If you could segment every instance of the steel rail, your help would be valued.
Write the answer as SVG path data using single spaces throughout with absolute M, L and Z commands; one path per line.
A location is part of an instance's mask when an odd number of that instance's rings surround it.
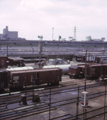
M 32 107 L 32 106 L 28 108 L 24 107 L 14 109 L 7 111 L 3 111 L 5 112 L 4 115 L 2 111 L 0 114 L 0 120 L 7 119 L 12 118 L 10 117 L 15 117 L 15 120 L 17 118 L 21 118 L 23 116 L 24 117 L 28 115 L 28 114 L 31 115 L 35 113 L 36 114 L 38 114 L 49 111 L 49 106 L 45 104 L 45 105 L 40 107 L 36 106 Z M 51 110 L 55 110 L 56 108 L 55 107 L 51 107 Z
M 56 103 L 60 105 L 57 105 L 57 106 L 67 105 L 67 104 L 70 104 L 76 102 L 76 98 L 73 98 L 73 99 L 67 99 L 63 101 L 52 102 L 51 104 L 52 107 L 56 107 Z M 101 95 L 104 95 L 104 92 L 100 92 L 101 94 L 98 93 L 95 93 L 98 94 L 97 97 L 101 96 Z M 95 98 L 96 96 L 95 95 L 91 94 L 92 95 L 92 98 Z M 0 118 L 0 119 L 3 119 L 3 117 L 0 115 L 2 118 Z M 10 115 L 13 114 L 13 110 L 12 113 Z M 40 108 L 40 106 L 38 106 Z M 91 100 L 91 97 L 90 97 Z M 70 101 L 67 101 L 70 100 Z M 3 113 L 3 112 L 0 112 Z M 73 100 L 71 101 L 71 100 Z M 7 116 L 5 115 L 5 116 Z M 65 102 L 65 103 L 64 103 Z M 48 105 L 48 104 L 47 104 Z M 5 112 L 6 112 L 6 111 Z
M 76 118 L 76 115 L 66 114 L 61 116 L 55 117 L 49 120 L 59 120 L 60 118 L 62 118 L 61 120 L 66 120 L 66 119 L 70 119 L 71 120 L 71 118 L 74 119 Z M 104 109 L 104 107 L 102 107 L 86 112 L 87 115 L 88 113 L 95 112 L 98 110 Z M 104 112 L 99 114 L 101 114 L 93 115 L 93 116 L 86 118 L 84 120 L 88 120 L 89 119 L 90 120 L 92 118 L 96 117 L 96 116 L 100 116 L 100 115 L 104 114 Z M 77 115 L 77 116 L 82 116 L 84 113 L 81 113 Z M 65 118 L 63 118 L 63 116 L 65 117 L 65 116 L 68 116 L 66 119 Z M 107 111 L 105 113 L 107 113 Z M 107 107 L 107 106 L 106 106 Z M 69 115 L 69 116 L 68 115 Z
M 66 90 L 61 93 L 66 92 L 68 92 L 72 90 L 73 91 L 77 90 L 79 88 L 77 87 L 69 88 L 65 89 L 61 89 L 64 87 L 68 87 L 69 86 L 64 86 L 62 87 L 54 87 L 52 88 L 53 87 L 46 88 L 43 90 L 47 90 L 51 88 L 51 89 L 56 89 L 57 88 L 62 90 L 56 90 L 55 92 L 55 90 L 50 93 L 55 94 L 56 94 L 56 92 L 64 90 Z M 25 93 L 25 91 L 21 91 L 23 92 L 19 91 L 19 93 L 15 94 L 11 94 L 11 93 L 7 95 L 3 96 L 0 96 L 1 99 L 5 99 L 6 98 L 7 99 L 8 97 L 8 99 L 12 97 L 16 97 L 14 98 L 19 97 L 19 94 Z M 95 84 L 91 85 L 87 85 L 87 88 L 96 87 L 100 86 L 100 84 Z M 80 89 L 83 89 L 84 87 L 85 86 L 80 86 Z M 32 92 L 32 90 L 28 91 L 27 92 Z M 45 92 L 46 95 L 46 93 L 49 94 L 49 92 Z M 41 91 L 39 89 L 36 91 Z M 42 91 L 42 88 L 41 89 Z M 40 92 L 40 94 L 41 94 L 41 93 Z

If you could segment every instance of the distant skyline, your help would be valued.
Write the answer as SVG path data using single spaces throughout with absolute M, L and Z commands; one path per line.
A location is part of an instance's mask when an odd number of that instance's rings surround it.
M 58 40 L 59 35 L 68 40 L 69 36 L 75 37 L 74 36 L 74 28 L 76 25 L 76 36 L 77 40 L 86 40 L 86 36 L 92 36 L 92 38 L 100 39 L 103 37 L 105 37 L 106 42 L 107 40 L 107 0 L 0 0 L 0 34 L 3 33 L 3 29 L 7 26 L 8 26 L 10 31 L 18 31 L 18 36 L 24 38 L 28 40 L 38 40 L 38 35 L 43 35 L 43 39 L 46 40 L 52 40 L 52 28 L 54 28 L 54 34 L 53 36 L 55 40 Z

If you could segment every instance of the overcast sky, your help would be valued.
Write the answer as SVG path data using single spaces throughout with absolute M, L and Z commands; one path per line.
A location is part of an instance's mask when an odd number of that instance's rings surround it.
M 58 36 L 61 35 L 63 39 L 64 38 L 68 39 L 70 35 L 71 36 L 74 37 L 74 26 L 76 26 L 76 36 L 77 40 L 85 40 L 87 35 L 88 36 L 92 35 L 92 38 L 98 38 L 105 37 L 107 41 L 107 0 L 0 0 L 0 33 L 3 33 L 3 27 L 4 29 L 6 25 L 9 27 L 9 31 L 18 31 L 18 36 L 30 40 L 36 40 L 38 39 L 37 35 L 43 35 L 44 40 L 52 40 L 52 28 L 54 28 L 54 39 L 58 40 Z

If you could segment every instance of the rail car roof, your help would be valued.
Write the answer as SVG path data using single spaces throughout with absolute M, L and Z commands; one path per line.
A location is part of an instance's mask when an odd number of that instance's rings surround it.
M 77 66 L 70 66 L 69 68 L 77 69 L 79 67 Z
M 61 68 L 61 69 L 70 67 L 72 65 L 70 64 L 64 64 L 62 65 L 54 65 L 44 66 L 43 69 L 46 68 L 51 68 L 49 69 L 56 68 Z
M 34 68 L 30 66 L 28 67 L 19 67 L 11 68 L 7 68 L 6 71 L 18 71 L 25 70 L 29 70 L 34 69 Z
M 79 67 L 84 68 L 85 68 L 85 65 L 81 65 L 77 67 L 81 68 Z
M 45 68 L 47 69 L 36 69 L 30 70 L 18 71 L 9 71 L 12 73 L 22 73 L 35 72 L 40 72 L 51 71 L 62 70 L 59 68 L 49 68 L 51 69 Z
M 107 66 L 107 64 L 93 64 L 89 65 L 90 67 L 99 66 Z

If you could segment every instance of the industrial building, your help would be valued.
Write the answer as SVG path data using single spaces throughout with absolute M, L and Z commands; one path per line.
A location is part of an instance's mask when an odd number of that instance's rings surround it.
M 18 32 L 16 31 L 10 31 L 8 30 L 8 26 L 5 26 L 7 27 L 3 29 L 3 34 L 0 34 L 0 40 L 8 40 L 6 39 L 11 40 L 18 40 L 20 39 L 23 40 L 21 39 L 26 40 L 23 38 L 18 38 Z

